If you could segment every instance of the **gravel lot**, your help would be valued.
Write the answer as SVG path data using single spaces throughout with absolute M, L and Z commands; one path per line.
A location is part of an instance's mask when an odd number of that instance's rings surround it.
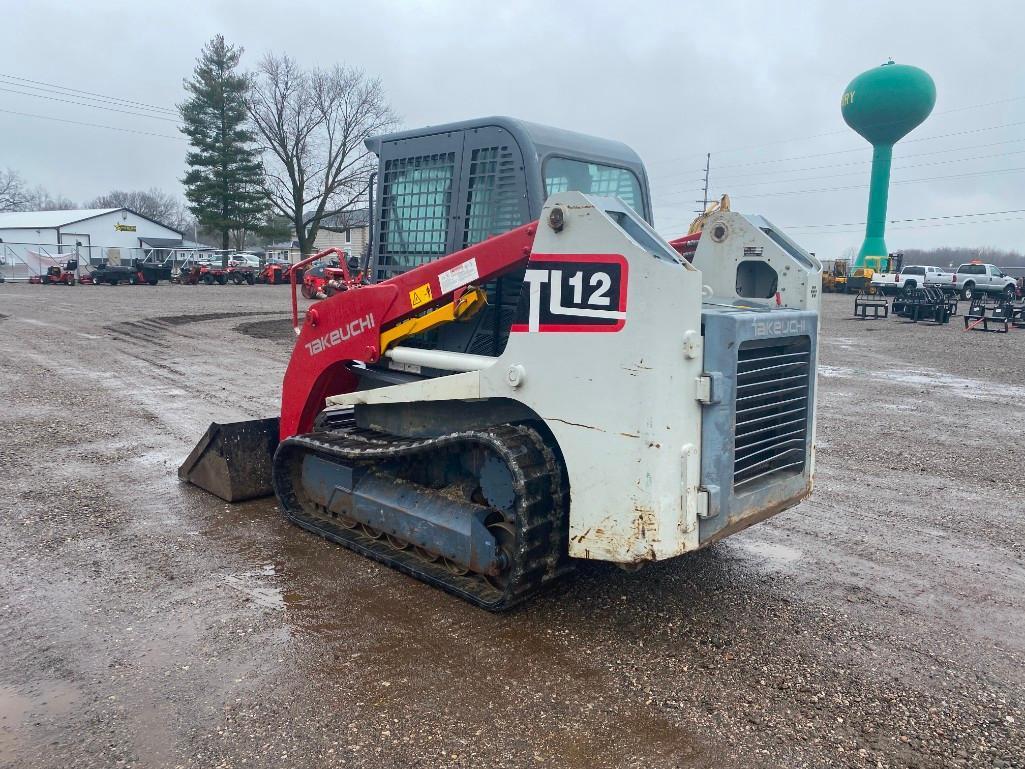
M 1022 433 L 1025 386 L 1025 334 L 963 333 L 960 318 L 945 327 L 850 319 L 851 296 L 825 296 L 821 359 L 816 493 L 808 502 L 701 553 L 631 573 L 593 563 L 513 614 L 489 615 L 286 524 L 270 499 L 231 507 L 179 482 L 173 473 L 210 421 L 273 415 L 289 350 L 286 289 L 279 287 L 55 287 L 3 284 L 0 288 L 0 548 L 0 766 L 20 767 L 718 767 L 1025 767 L 1025 444 Z

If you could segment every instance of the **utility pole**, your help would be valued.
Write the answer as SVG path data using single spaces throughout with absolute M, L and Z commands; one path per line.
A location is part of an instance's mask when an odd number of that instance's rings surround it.
M 701 202 L 703 207 L 696 213 L 704 213 L 708 206 L 709 201 L 708 196 L 709 177 L 710 165 L 710 153 L 706 153 L 706 165 L 704 171 L 703 200 Z

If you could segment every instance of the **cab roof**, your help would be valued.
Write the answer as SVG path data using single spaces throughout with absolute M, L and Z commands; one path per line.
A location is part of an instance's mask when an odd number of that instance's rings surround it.
M 376 136 L 365 140 L 367 148 L 379 155 L 381 146 L 385 142 L 408 139 L 494 126 L 506 130 L 515 138 L 522 153 L 533 152 L 539 161 L 549 155 L 565 155 L 584 160 L 615 164 L 639 169 L 646 176 L 641 158 L 632 148 L 621 142 L 505 116 L 491 116 L 431 126 Z

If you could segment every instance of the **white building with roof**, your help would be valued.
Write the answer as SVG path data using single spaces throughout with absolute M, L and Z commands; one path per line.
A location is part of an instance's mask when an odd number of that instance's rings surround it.
M 183 242 L 182 233 L 126 208 L 88 209 L 0 213 L 0 261 L 10 277 L 16 277 L 21 271 L 35 272 L 31 265 L 44 261 L 62 262 L 77 253 L 80 264 L 125 263 L 135 258 L 144 258 L 154 247 L 149 243 L 160 243 L 163 249 Z

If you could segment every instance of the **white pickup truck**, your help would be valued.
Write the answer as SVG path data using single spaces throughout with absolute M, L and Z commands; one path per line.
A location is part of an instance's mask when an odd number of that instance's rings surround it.
M 1016 280 L 1012 277 L 1005 274 L 995 265 L 975 262 L 960 265 L 954 276 L 956 289 L 964 299 L 971 299 L 979 293 L 1003 294 L 1013 298 L 1016 290 Z
M 935 286 L 947 291 L 955 291 L 954 274 L 938 267 L 923 265 L 910 265 L 902 268 L 899 273 L 874 273 L 872 280 L 872 286 L 886 294 L 894 294 L 906 287 L 913 288 L 921 286 Z

